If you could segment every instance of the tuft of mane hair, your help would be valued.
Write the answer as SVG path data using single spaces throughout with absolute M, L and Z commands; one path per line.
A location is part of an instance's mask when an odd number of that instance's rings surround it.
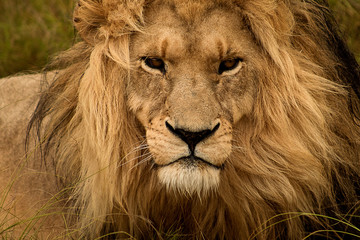
M 44 86 L 40 99 L 28 127 L 28 135 L 37 134 L 43 161 L 54 164 L 61 188 L 66 190 L 66 205 L 70 222 L 78 229 L 76 237 L 85 239 L 108 238 L 165 239 L 173 237 L 181 239 L 300 239 L 316 231 L 316 239 L 334 237 L 346 238 L 349 234 L 335 233 L 342 230 L 352 235 L 357 230 L 346 223 L 342 224 L 332 219 L 350 219 L 353 224 L 358 224 L 352 215 L 358 214 L 360 143 L 360 67 L 342 39 L 325 1 L 319 0 L 152 0 L 79 0 L 74 12 L 74 24 L 82 40 L 55 58 L 48 68 L 57 72 L 48 86 Z M 261 50 L 266 63 L 256 75 L 263 80 L 257 83 L 256 98 L 251 114 L 240 124 L 233 126 L 233 149 L 241 149 L 232 153 L 221 172 L 219 186 L 205 196 L 189 195 L 167 190 L 158 180 L 149 151 L 146 146 L 146 131 L 127 103 L 126 89 L 131 78 L 132 64 L 130 57 L 131 35 L 144 32 L 147 22 L 146 13 L 157 6 L 169 5 L 187 22 L 213 8 L 231 9 L 243 19 L 254 42 Z

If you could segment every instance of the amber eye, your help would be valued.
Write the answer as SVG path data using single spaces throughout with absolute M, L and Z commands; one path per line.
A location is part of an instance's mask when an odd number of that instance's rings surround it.
M 221 74 L 224 72 L 232 70 L 236 68 L 239 64 L 241 60 L 240 58 L 233 58 L 235 59 L 230 59 L 222 61 L 219 66 L 218 73 Z
M 157 69 L 161 71 L 161 72 L 165 72 L 165 64 L 163 60 L 159 58 L 154 58 L 146 57 L 148 58 L 144 58 L 144 61 L 147 66 L 153 69 Z

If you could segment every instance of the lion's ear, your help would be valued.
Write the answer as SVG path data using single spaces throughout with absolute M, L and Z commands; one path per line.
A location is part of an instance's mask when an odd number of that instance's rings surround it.
M 95 44 L 101 37 L 99 31 L 102 26 L 106 25 L 106 15 L 101 0 L 79 0 L 74 10 L 73 19 L 73 23 L 81 38 L 85 41 L 91 45 L 95 45 Z
M 77 5 L 74 10 L 73 19 L 74 25 L 82 39 L 91 45 L 95 45 L 99 41 L 103 40 L 110 36 L 121 36 L 136 31 L 141 31 L 141 27 L 143 23 L 143 14 L 144 0 L 125 0 L 121 1 L 115 0 L 79 0 Z

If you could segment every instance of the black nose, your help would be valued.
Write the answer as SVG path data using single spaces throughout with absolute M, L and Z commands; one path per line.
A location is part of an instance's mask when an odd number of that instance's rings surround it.
M 214 134 L 218 129 L 220 125 L 220 123 L 217 124 L 213 129 L 209 129 L 196 132 L 192 132 L 184 130 L 185 129 L 175 128 L 172 126 L 167 122 L 165 122 L 165 124 L 169 131 L 180 138 L 181 139 L 186 143 L 187 143 L 192 154 L 194 153 L 195 147 L 198 143 Z

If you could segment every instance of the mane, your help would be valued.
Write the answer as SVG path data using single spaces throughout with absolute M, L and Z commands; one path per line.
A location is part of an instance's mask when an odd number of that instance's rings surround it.
M 332 224 L 330 220 L 317 216 L 321 214 L 337 217 L 339 213 L 348 211 L 357 204 L 360 151 L 359 105 L 360 89 L 360 69 L 354 57 L 347 48 L 324 1 L 217 0 L 210 4 L 205 1 L 192 1 L 203 5 L 230 6 L 243 17 L 254 40 L 262 49 L 264 58 L 267 63 L 258 74 L 257 99 L 251 116 L 243 119 L 234 129 L 234 153 L 221 176 L 221 188 L 205 198 L 183 196 L 175 192 L 169 192 L 158 183 L 146 146 L 145 130 L 128 107 L 125 91 L 132 65 L 129 56 L 130 36 L 136 32 L 141 32 L 146 21 L 144 14 L 151 1 L 80 0 L 74 11 L 74 24 L 82 40 L 55 58 L 48 68 L 57 72 L 54 79 L 47 79 L 39 102 L 28 127 L 28 137 L 31 131 L 36 131 L 44 162 L 54 162 L 60 183 L 68 189 L 69 208 L 74 211 L 82 237 L 92 239 L 102 234 L 120 230 L 138 237 L 151 231 L 155 237 L 161 237 L 163 229 L 181 228 L 184 233 L 200 232 L 209 228 L 208 236 L 231 239 L 241 238 L 272 239 L 282 236 L 286 239 L 298 239 L 304 232 Z M 191 1 L 154 1 L 181 6 L 186 10 Z M 193 12 L 189 10 L 181 12 L 186 20 Z M 155 229 L 156 223 L 161 223 L 161 227 Z M 162 206 L 156 210 L 150 206 Z M 207 211 L 201 211 L 206 206 Z

